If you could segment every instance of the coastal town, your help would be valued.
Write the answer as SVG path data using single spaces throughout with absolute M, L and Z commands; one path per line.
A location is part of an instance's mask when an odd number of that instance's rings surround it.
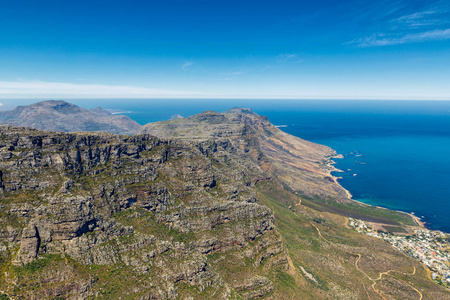
M 380 238 L 389 243 L 396 249 L 418 260 L 427 266 L 431 271 L 431 278 L 437 283 L 450 289 L 450 235 L 439 231 L 435 231 L 422 228 L 413 229 L 411 234 L 393 234 L 387 231 L 379 230 L 380 228 L 373 226 L 370 222 L 349 218 L 349 226 L 355 230 L 370 236 Z

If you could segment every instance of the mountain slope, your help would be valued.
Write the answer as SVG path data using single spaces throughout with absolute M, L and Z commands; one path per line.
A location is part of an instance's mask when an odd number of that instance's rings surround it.
M 266 117 L 257 115 L 249 109 L 241 108 L 234 108 L 224 113 L 209 111 L 186 118 L 146 124 L 140 129 L 138 133 L 147 133 L 162 138 L 177 138 L 187 140 L 206 140 L 210 139 L 219 140 L 227 139 L 237 141 L 248 139 L 257 146 L 268 160 L 276 176 L 293 190 L 309 196 L 319 195 L 333 197 L 342 201 L 346 199 L 348 194 L 334 179 L 329 172 L 335 169 L 331 166 L 329 159 L 336 154 L 335 151 L 325 146 L 309 142 L 285 133 L 271 124 Z
M 192 117 L 187 125 L 153 124 L 163 134 L 170 129 L 172 133 L 185 134 L 184 127 L 193 135 L 180 138 L 161 138 L 143 134 L 128 137 L 105 133 L 72 133 L 50 132 L 11 126 L 0 126 L 0 292 L 14 299 L 333 299 L 419 299 L 419 293 L 426 299 L 449 299 L 449 293 L 431 281 L 425 267 L 415 260 L 397 251 L 384 241 L 358 233 L 347 226 L 347 219 L 340 214 L 325 212 L 322 199 L 329 200 L 344 208 L 392 221 L 401 227 L 410 220 L 407 215 L 365 206 L 356 208 L 338 192 L 335 181 L 328 180 L 329 170 L 326 159 L 333 151 L 326 147 L 295 139 L 291 142 L 265 119 L 247 110 L 235 109 L 226 114 L 208 112 Z M 291 175 L 311 184 L 307 187 L 283 180 Z M 314 174 L 303 178 L 308 171 Z
M 5 124 L 28 127 L 45 130 L 73 132 L 84 131 L 103 131 L 118 134 L 134 134 L 140 127 L 140 125 L 126 116 L 118 115 L 113 115 L 106 111 L 100 108 L 89 110 L 84 109 L 64 101 L 57 101 L 51 100 L 41 102 L 27 106 L 20 106 L 10 111 L 0 112 L 0 124 Z

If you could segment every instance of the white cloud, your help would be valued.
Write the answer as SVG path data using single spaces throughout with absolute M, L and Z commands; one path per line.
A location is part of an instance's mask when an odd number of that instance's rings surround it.
M 246 73 L 245 71 L 234 71 L 232 72 L 227 72 L 223 73 L 224 75 L 229 76 L 238 76 L 242 75 Z
M 445 40 L 450 39 L 450 29 L 437 29 L 418 33 L 413 33 L 407 34 L 400 36 L 394 36 L 388 37 L 384 34 L 378 34 L 367 37 L 354 40 L 347 44 L 353 44 L 359 47 L 365 48 L 366 47 L 384 46 L 411 43 Z
M 407 23 L 411 20 L 423 19 L 424 18 L 430 15 L 432 15 L 436 14 L 436 11 L 432 10 L 427 11 L 419 12 L 418 12 L 400 17 L 392 21 L 402 22 L 406 22 Z
M 201 96 L 201 94 L 193 92 L 155 89 L 143 87 L 119 85 L 82 84 L 36 81 L 20 81 L 16 82 L 0 81 L 0 98 L 89 98 L 125 98 L 129 97 L 133 98 L 172 97 L 190 97 Z
M 297 58 L 297 55 L 295 54 L 283 53 L 285 54 L 281 54 L 276 57 L 279 58 L 287 58 L 289 59 L 293 58 Z
M 398 27 L 406 29 L 410 28 L 410 29 L 429 26 L 435 26 L 443 24 L 448 23 L 447 18 L 443 15 L 447 12 L 444 10 L 428 10 L 426 11 L 418 12 L 411 14 L 402 16 L 398 18 L 391 20 L 390 23 L 395 24 L 394 28 L 398 28 Z
M 299 58 L 297 54 L 288 53 L 284 53 L 282 54 L 281 54 L 276 57 L 276 61 L 279 63 L 299 63 L 303 62 L 303 60 Z
M 440 1 L 431 6 L 430 4 L 426 9 L 412 13 L 401 15 L 386 21 L 385 28 L 380 30 L 384 33 L 372 34 L 372 35 L 356 39 L 345 44 L 352 45 L 358 47 L 370 47 L 383 46 L 422 42 L 443 40 L 450 39 L 450 29 L 446 28 L 450 22 L 449 15 L 450 9 L 450 5 L 442 3 L 445 1 Z
M 194 62 L 188 61 L 186 62 L 185 62 L 181 65 L 181 69 L 184 70 L 185 70 L 192 66 L 193 64 L 194 66 Z
M 219 75 L 221 75 L 225 76 L 225 80 L 230 80 L 245 74 L 248 72 L 246 71 L 229 71 L 231 72 L 227 72 L 219 73 Z

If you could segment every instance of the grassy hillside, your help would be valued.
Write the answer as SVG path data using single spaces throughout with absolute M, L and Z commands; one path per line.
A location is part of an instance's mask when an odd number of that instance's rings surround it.
M 357 233 L 346 226 L 347 218 L 337 214 L 316 210 L 309 207 L 310 201 L 306 201 L 279 186 L 272 183 L 258 184 L 258 195 L 262 202 L 273 210 L 275 217 L 275 223 L 285 242 L 290 258 L 290 265 L 294 267 L 294 271 L 291 275 L 295 280 L 296 287 L 286 293 L 296 299 L 421 299 L 421 294 L 424 299 L 450 299 L 449 293 L 441 287 L 433 283 L 429 277 L 428 269 L 417 261 L 397 251 L 384 241 Z M 392 222 L 400 222 L 406 220 L 396 216 Z M 287 289 L 282 285 L 280 289 Z M 364 214 L 368 212 L 361 210 Z

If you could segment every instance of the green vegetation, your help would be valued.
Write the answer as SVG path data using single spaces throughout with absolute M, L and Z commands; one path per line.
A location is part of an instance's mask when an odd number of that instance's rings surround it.
M 132 226 L 138 232 L 153 235 L 160 239 L 167 240 L 172 238 L 176 241 L 180 242 L 187 243 L 195 239 L 195 234 L 191 231 L 186 233 L 179 231 L 164 224 L 159 223 L 156 221 L 155 214 L 144 209 L 139 207 L 133 207 L 115 214 L 113 217 L 119 222 L 126 226 Z
M 125 266 L 121 265 L 115 265 L 111 266 L 96 266 L 93 268 L 95 272 L 97 281 L 96 284 L 96 288 L 100 291 L 98 298 L 102 299 L 106 299 L 117 298 L 120 294 L 122 297 L 122 299 L 134 299 L 129 294 L 127 298 L 126 296 L 127 292 L 134 287 L 137 281 L 143 280 L 135 275 L 133 271 L 129 268 Z
M 53 264 L 55 264 L 59 261 L 62 261 L 62 258 L 58 255 L 53 255 L 49 254 L 42 257 L 33 261 L 32 262 L 21 267 L 16 267 L 15 269 L 16 273 L 20 276 L 27 276 L 28 273 L 34 274 L 35 273 L 40 272 L 45 268 Z
M 6 295 L 0 292 L 0 300 L 10 300 L 10 298 Z
M 400 212 L 368 205 L 354 201 L 349 201 L 344 203 L 336 201 L 335 199 L 326 199 L 318 197 L 312 198 L 305 196 L 301 196 L 302 200 L 302 204 L 318 211 L 335 213 L 343 216 L 350 217 L 372 222 L 394 225 L 417 225 L 413 219 L 407 214 Z
M 292 276 L 286 273 L 286 270 L 282 270 L 278 268 L 274 270 L 275 276 L 275 281 L 277 284 L 281 284 L 283 287 L 288 288 L 294 290 L 298 289 L 297 288 L 295 280 Z
M 383 228 L 387 231 L 389 231 L 387 232 L 393 234 L 400 233 L 407 233 L 408 231 L 403 228 L 399 226 L 393 226 L 383 225 Z

